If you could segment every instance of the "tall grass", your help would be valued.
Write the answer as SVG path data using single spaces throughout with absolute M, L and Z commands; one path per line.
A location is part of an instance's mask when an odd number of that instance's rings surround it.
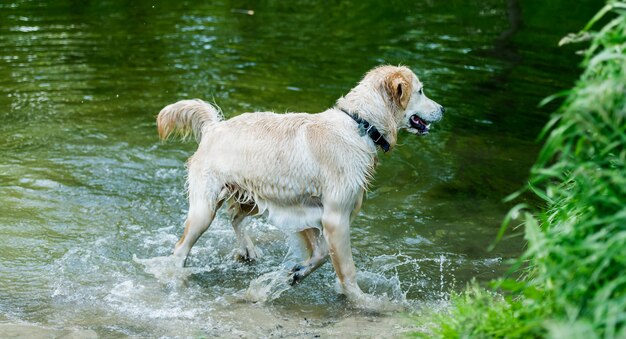
M 545 211 L 536 219 L 528 215 L 525 227 L 529 247 L 523 257 L 531 264 L 528 286 L 541 291 L 540 303 L 548 298 L 553 307 L 550 321 L 546 325 L 551 334 L 561 337 L 566 334 L 594 333 L 604 337 L 626 337 L 626 2 L 611 2 L 587 26 L 587 30 L 606 13 L 612 11 L 618 15 L 593 35 L 591 46 L 586 50 L 583 64 L 586 68 L 576 86 L 569 94 L 560 110 L 548 124 L 549 134 L 537 162 L 532 171 L 535 190 L 546 202 Z
M 520 259 L 520 267 L 524 267 L 522 281 L 502 281 L 499 287 L 509 290 L 505 298 L 494 297 L 491 292 L 474 286 L 455 298 L 449 313 L 438 317 L 431 327 L 432 334 L 442 337 L 495 337 L 626 338 L 626 1 L 610 1 L 573 40 L 583 37 L 591 38 L 591 43 L 584 53 L 583 65 L 584 71 L 574 88 L 567 92 L 565 101 L 544 129 L 545 144 L 531 173 L 531 189 L 546 203 L 536 212 L 515 208 L 516 212 L 522 210 L 527 249 Z M 599 21 L 608 22 L 597 31 L 590 31 Z

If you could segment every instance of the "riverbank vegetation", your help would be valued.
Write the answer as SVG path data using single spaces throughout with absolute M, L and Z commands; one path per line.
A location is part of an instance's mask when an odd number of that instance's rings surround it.
M 626 220 L 626 1 L 611 1 L 584 28 L 579 34 L 567 37 L 563 42 L 583 40 L 590 46 L 583 52 L 583 73 L 573 89 L 565 93 L 564 102 L 545 127 L 543 134 L 545 143 L 531 174 L 529 189 L 541 199 L 542 206 L 516 206 L 510 214 L 521 219 L 527 245 L 525 251 L 515 266 L 523 278 L 499 280 L 493 284 L 501 293 L 474 285 L 468 287 L 465 292 L 452 297 L 451 309 L 445 314 L 436 316 L 425 335 L 449 338 L 485 337 L 626 338 Z

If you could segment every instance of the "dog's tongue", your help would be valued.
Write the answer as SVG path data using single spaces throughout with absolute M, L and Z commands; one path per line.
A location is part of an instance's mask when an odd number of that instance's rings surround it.
M 420 131 L 423 131 L 427 129 L 427 125 L 425 121 L 420 118 L 416 115 L 412 115 L 414 116 L 411 116 L 411 122 L 413 126 L 414 127 Z

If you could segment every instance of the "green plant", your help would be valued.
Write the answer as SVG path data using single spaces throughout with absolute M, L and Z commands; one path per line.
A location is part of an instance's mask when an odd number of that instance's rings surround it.
M 453 306 L 446 313 L 436 315 L 434 321 L 437 327 L 431 326 L 434 332 L 423 335 L 425 338 L 434 335 L 445 338 L 475 338 L 486 337 L 503 338 L 530 337 L 537 326 L 532 322 L 536 319 L 527 316 L 528 312 L 523 303 L 517 299 L 505 298 L 494 292 L 483 288 L 475 283 L 470 283 L 463 293 L 451 295 L 451 302 Z M 521 317 L 528 319 L 530 321 L 520 321 Z
M 499 300 L 483 290 L 471 285 L 463 294 L 454 298 L 449 314 L 440 316 L 432 326 L 432 332 L 442 337 L 493 337 L 620 338 L 626 337 L 626 225 L 626 1 L 612 1 L 607 4 L 573 40 L 591 39 L 590 47 L 585 51 L 583 63 L 584 71 L 575 87 L 566 93 L 566 100 L 544 129 L 545 144 L 531 173 L 531 188 L 545 203 L 540 212 L 531 213 L 519 206 L 512 210 L 514 215 L 522 210 L 527 248 L 518 265 L 524 267 L 524 278 L 519 282 L 507 280 L 500 282 L 499 287 L 508 291 L 508 298 Z M 601 20 L 607 20 L 608 12 L 617 15 L 598 31 L 590 32 L 591 28 Z
M 613 2 L 606 5 L 583 30 L 583 35 L 610 10 L 619 14 L 593 36 L 590 48 L 585 53 L 583 65 L 585 69 L 575 88 L 570 92 L 561 108 L 549 123 L 545 131 L 550 131 L 536 164 L 532 171 L 534 191 L 547 202 L 546 210 L 538 215 L 538 221 L 528 215 L 525 225 L 528 248 L 523 258 L 531 264 L 528 285 L 542 291 L 539 301 L 549 297 L 554 309 L 551 319 L 545 324 L 551 334 L 559 337 L 570 331 L 573 336 L 588 332 L 604 337 L 626 336 L 626 274 L 626 210 L 626 2 Z

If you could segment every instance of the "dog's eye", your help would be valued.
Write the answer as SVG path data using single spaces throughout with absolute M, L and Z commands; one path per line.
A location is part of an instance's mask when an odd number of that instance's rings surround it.
M 423 88 L 420 88 L 418 92 L 418 94 L 422 95 L 423 93 Z

